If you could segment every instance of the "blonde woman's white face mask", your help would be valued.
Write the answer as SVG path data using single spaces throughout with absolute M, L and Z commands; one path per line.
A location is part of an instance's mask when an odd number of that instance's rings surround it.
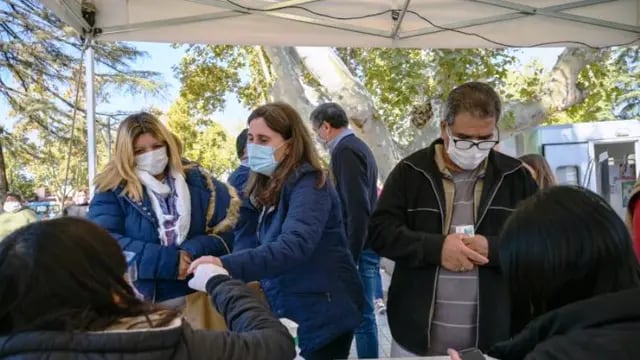
M 168 160 L 167 150 L 166 146 L 161 148 L 144 153 L 135 157 L 137 170 L 144 171 L 154 176 L 161 174 L 166 168 L 168 164 L 169 158 Z

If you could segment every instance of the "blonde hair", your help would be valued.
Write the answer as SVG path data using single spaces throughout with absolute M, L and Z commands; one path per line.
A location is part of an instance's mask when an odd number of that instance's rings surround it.
M 181 162 L 179 149 L 174 136 L 154 115 L 144 112 L 140 112 L 129 116 L 120 124 L 117 135 L 115 153 L 111 160 L 100 174 L 96 175 L 95 184 L 98 191 L 102 192 L 116 189 L 120 184 L 124 186 L 123 194 L 128 196 L 136 201 L 141 201 L 143 197 L 143 188 L 135 172 L 135 161 L 134 144 L 138 137 L 144 134 L 150 134 L 158 141 L 165 144 L 169 161 L 169 167 L 181 172 L 185 170 Z

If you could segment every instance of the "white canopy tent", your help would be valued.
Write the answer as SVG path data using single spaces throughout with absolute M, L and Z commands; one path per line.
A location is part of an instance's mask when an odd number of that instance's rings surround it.
M 40 0 L 49 8 L 80 33 L 93 27 L 94 41 L 141 41 L 248 45 L 449 48 L 490 47 L 573 46 L 599 47 L 640 44 L 640 0 L 290 0 Z M 90 48 L 87 53 L 87 101 L 90 147 L 89 153 L 90 181 L 95 173 L 95 155 L 93 83 L 93 57 Z M 95 26 L 90 26 L 83 16 L 83 2 L 85 10 L 88 4 L 95 6 Z
M 289 0 L 285 1 L 229 0 L 93 0 L 97 10 L 96 25 L 102 31 L 96 38 L 105 41 L 141 41 L 257 45 L 449 48 L 506 46 L 525 47 L 540 44 L 562 46 L 570 46 L 580 42 L 597 47 L 628 43 L 640 38 L 640 0 L 353 0 Z M 41 0 L 64 20 L 80 31 L 88 26 L 82 17 L 80 0 Z M 455 31 L 477 34 L 486 38 L 463 34 Z

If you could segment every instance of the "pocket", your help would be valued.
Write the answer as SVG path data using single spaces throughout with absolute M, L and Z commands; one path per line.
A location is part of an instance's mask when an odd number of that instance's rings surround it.
M 415 209 L 409 209 L 407 212 L 408 220 L 408 224 L 412 230 L 421 231 L 425 231 L 431 229 L 432 231 L 440 227 L 442 222 L 441 214 L 439 210 L 434 208 L 417 208 Z
M 302 330 L 317 329 L 322 327 L 326 321 L 324 314 L 328 311 L 331 297 L 330 293 L 324 292 L 295 292 L 289 293 L 283 297 L 282 305 L 285 317 L 288 317 L 298 323 Z

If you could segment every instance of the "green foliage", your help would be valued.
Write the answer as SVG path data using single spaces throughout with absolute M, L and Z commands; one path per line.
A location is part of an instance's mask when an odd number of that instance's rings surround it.
M 380 49 L 342 48 L 336 50 L 351 72 L 363 83 L 374 99 L 379 118 L 383 120 L 397 140 L 410 141 L 410 125 L 408 115 L 413 104 L 432 99 L 442 99 L 456 84 L 473 79 L 481 79 L 497 85 L 501 84 L 515 58 L 510 51 L 495 49 L 429 50 L 407 49 Z M 253 107 L 265 101 L 270 84 L 266 81 L 265 72 L 260 62 L 256 47 L 245 47 L 189 45 L 179 66 L 175 70 L 182 82 L 181 95 L 197 113 L 208 115 L 225 106 L 224 94 L 233 92 L 242 103 L 249 107 Z M 302 81 L 322 93 L 322 85 L 307 72 L 303 72 Z
M 408 116 L 412 107 L 430 100 L 443 100 L 452 88 L 464 82 L 474 80 L 486 81 L 499 87 L 508 73 L 508 68 L 516 61 L 512 51 L 497 49 L 434 49 L 430 50 L 412 49 L 392 49 L 374 48 L 370 49 L 354 48 L 342 48 L 336 50 L 343 61 L 351 71 L 365 86 L 374 99 L 379 118 L 383 120 L 396 140 L 402 143 L 411 142 L 413 130 L 410 125 Z
M 209 171 L 215 176 L 222 179 L 226 179 L 226 175 L 238 165 L 238 161 L 235 151 L 235 139 L 232 139 L 219 124 L 207 117 L 201 116 L 194 116 L 192 111 L 190 111 L 185 99 L 179 98 L 170 108 L 168 114 L 168 127 L 182 140 L 183 146 L 183 156 L 189 160 L 197 162 L 205 169 Z
M 180 96 L 189 104 L 189 108 L 199 114 L 210 115 L 216 111 L 224 108 L 226 93 L 233 93 L 246 107 L 254 107 L 267 101 L 270 84 L 266 80 L 268 75 L 264 71 L 259 56 L 262 49 L 254 47 L 243 47 L 208 45 L 188 45 L 185 50 L 185 54 L 179 65 L 175 66 L 174 70 L 182 83 Z M 267 71 L 269 67 L 268 58 L 263 54 Z
M 544 86 L 549 79 L 549 74 L 538 60 L 523 65 L 521 69 L 517 68 L 517 49 L 393 49 L 371 48 L 337 48 L 337 53 L 354 76 L 364 84 L 376 107 L 376 116 L 386 124 L 396 142 L 404 145 L 412 141 L 415 130 L 410 121 L 410 115 L 414 107 L 427 101 L 442 101 L 452 88 L 467 81 L 485 81 L 494 86 L 506 102 L 527 102 L 539 100 Z M 263 95 L 269 88 L 263 69 L 260 65 L 255 47 L 228 47 L 196 45 L 190 46 L 177 72 L 183 82 L 182 95 L 200 113 L 209 114 L 224 107 L 224 94 L 233 92 L 249 108 L 261 102 Z M 613 49 L 606 61 L 588 66 L 580 74 L 579 83 L 589 94 L 583 103 L 574 105 L 566 111 L 551 115 L 545 123 L 592 121 L 607 120 L 617 118 L 637 118 L 640 114 L 639 62 L 640 54 L 638 47 Z M 323 93 L 322 85 L 304 70 L 301 75 L 302 81 Z M 515 126 L 515 114 L 507 113 L 501 123 L 508 128 Z
M 8 104 L 11 110 L 10 114 L 16 121 L 12 129 L 8 129 L 5 154 L 12 154 L 12 161 L 38 186 L 44 185 L 61 197 L 75 188 L 86 187 L 87 172 L 85 127 L 82 120 L 85 116 L 84 105 L 84 86 L 80 56 L 84 45 L 79 36 L 38 2 L 31 0 L 4 0 L 0 8 L 0 66 L 3 71 L 0 80 L 0 100 Z M 158 74 L 153 72 L 132 70 L 131 63 L 146 55 L 128 44 L 96 42 L 94 46 L 97 73 L 96 78 L 97 102 L 107 101 L 113 91 L 137 96 L 162 92 L 165 87 Z M 98 113 L 98 148 L 101 160 L 106 160 L 105 128 L 106 118 L 118 118 L 123 114 Z M 69 147 L 72 157 L 68 173 L 70 181 L 67 189 L 63 189 Z M 73 110 L 78 107 L 74 138 L 70 138 L 73 119 Z M 78 104 L 74 104 L 78 78 L 80 96 Z
M 640 114 L 640 47 L 628 47 L 626 48 L 615 48 L 610 51 L 604 61 L 587 65 L 579 74 L 578 87 L 587 90 L 588 94 L 584 101 L 570 107 L 565 111 L 552 114 L 545 120 L 543 124 L 557 124 L 638 118 Z M 534 61 L 524 67 L 523 71 L 514 71 L 509 73 L 502 89 L 505 101 L 522 101 L 537 100 L 545 83 L 549 78 L 540 62 Z
M 509 71 L 504 78 L 504 85 L 500 88 L 502 97 L 505 102 L 513 102 L 538 100 L 542 91 L 544 83 L 549 80 L 549 74 L 545 72 L 543 64 L 538 60 L 534 60 L 530 63 L 524 65 L 522 71 Z

